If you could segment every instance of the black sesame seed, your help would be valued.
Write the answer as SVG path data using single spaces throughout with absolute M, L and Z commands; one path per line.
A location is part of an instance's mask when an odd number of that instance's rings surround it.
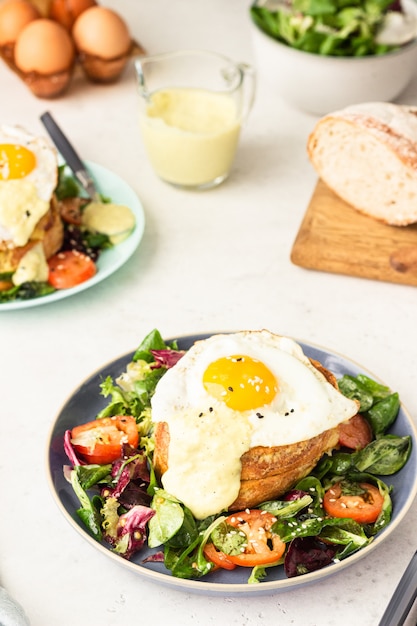
M 256 416 L 260 419 L 264 417 L 264 415 L 258 412 L 257 414 L 256 412 Z
M 213 412 L 213 407 L 209 407 L 209 412 Z
M 230 392 L 233 392 L 233 387 L 229 386 L 228 389 Z

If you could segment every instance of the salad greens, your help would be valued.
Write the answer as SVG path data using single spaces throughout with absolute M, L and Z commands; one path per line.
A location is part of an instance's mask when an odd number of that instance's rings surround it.
M 372 55 L 381 55 L 393 50 L 395 46 L 378 43 L 377 36 L 383 24 L 388 10 L 402 12 L 399 2 L 391 0 L 283 0 L 281 9 L 273 10 L 254 4 L 250 9 L 252 20 L 265 33 L 275 39 L 297 49 L 326 56 L 361 57 Z
M 150 405 L 158 381 L 183 355 L 176 342 L 167 344 L 156 329 L 147 335 L 134 354 L 124 373 L 115 380 L 108 377 L 101 383 L 101 394 L 110 400 L 96 419 L 118 414 L 135 416 L 141 440 L 137 449 L 123 443 L 123 456 L 116 461 L 102 465 L 86 463 L 79 459 L 71 441 L 71 431 L 66 432 L 64 446 L 71 465 L 64 466 L 64 473 L 80 503 L 77 514 L 94 538 L 105 543 L 119 555 L 129 559 L 147 545 L 148 550 L 141 562 L 163 563 L 173 576 L 184 578 L 202 578 L 215 568 L 211 555 L 220 554 L 227 559 L 239 559 L 246 546 L 247 537 L 244 532 L 236 531 L 235 517 L 242 515 L 250 521 L 252 511 L 229 515 L 226 511 L 199 521 L 183 503 L 163 489 L 156 479 L 152 468 L 153 434 Z M 395 420 L 399 410 L 398 394 L 359 373 L 356 377 L 346 375 L 339 379 L 339 387 L 346 396 L 359 400 L 362 413 L 373 428 L 373 439 L 367 446 L 355 451 L 340 449 L 329 455 L 324 455 L 313 471 L 280 499 L 261 503 L 255 512 L 260 520 L 263 514 L 273 521 L 268 531 L 273 538 L 285 543 L 285 552 L 270 563 L 256 564 L 248 571 L 248 583 L 257 584 L 267 577 L 269 568 L 283 565 L 287 577 L 302 575 L 343 559 L 371 543 L 376 535 L 389 524 L 392 514 L 391 487 L 382 479 L 399 471 L 410 457 L 412 443 L 411 436 L 399 436 L 386 432 Z M 373 521 L 360 522 L 348 517 L 329 515 L 325 505 L 327 490 L 339 485 L 345 498 L 368 493 L 366 485 L 376 490 L 382 503 Z M 234 563 L 227 563 L 227 570 L 235 567 Z

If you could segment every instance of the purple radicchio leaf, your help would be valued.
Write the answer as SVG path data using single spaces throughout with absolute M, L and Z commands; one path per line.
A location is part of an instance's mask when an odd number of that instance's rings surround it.
M 142 560 L 142 563 L 161 562 L 164 563 L 164 552 L 162 551 L 158 551 L 153 554 L 150 555 L 146 558 Z
M 308 495 L 307 492 L 300 490 L 294 489 L 290 491 L 283 497 L 284 501 L 295 501 L 299 499 L 300 499 L 306 495 Z
M 179 351 L 171 349 L 167 349 L 163 350 L 150 350 L 156 362 L 153 366 L 153 368 L 158 368 L 163 366 L 167 368 L 173 367 L 182 357 L 185 353 L 185 351 Z
M 133 449 L 129 450 L 126 446 L 125 453 L 122 458 L 112 463 L 111 477 L 116 481 L 113 490 L 107 486 L 102 489 L 102 497 L 115 497 L 123 507 L 130 509 L 136 505 L 149 506 L 151 499 L 147 491 L 150 479 L 149 471 L 145 455 L 139 454 Z
M 291 541 L 284 563 L 284 569 L 287 577 L 293 577 L 320 569 L 331 563 L 338 550 L 338 546 L 327 544 L 315 537 L 300 537 Z
M 127 545 L 125 551 L 122 553 L 119 552 L 124 558 L 129 559 L 136 552 L 142 548 L 147 538 L 146 531 L 146 526 L 149 520 L 154 516 L 155 512 L 154 510 L 148 507 L 139 505 L 135 506 L 129 511 L 120 516 L 117 527 L 117 532 L 118 542 L 127 535 L 129 535 Z
M 79 465 L 84 465 L 85 463 L 78 458 L 76 454 L 73 446 L 71 442 L 71 430 L 66 430 L 64 436 L 64 450 L 71 463 L 73 467 Z

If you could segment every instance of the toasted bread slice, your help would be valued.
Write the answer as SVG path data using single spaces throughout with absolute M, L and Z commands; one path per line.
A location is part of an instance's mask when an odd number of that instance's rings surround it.
M 0 273 L 14 272 L 25 254 L 37 243 L 41 242 L 47 259 L 54 255 L 62 246 L 64 234 L 64 229 L 59 210 L 58 202 L 54 195 L 51 200 L 50 207 L 47 213 L 38 222 L 27 244 L 23 246 L 16 246 L 10 245 L 10 242 L 0 241 Z

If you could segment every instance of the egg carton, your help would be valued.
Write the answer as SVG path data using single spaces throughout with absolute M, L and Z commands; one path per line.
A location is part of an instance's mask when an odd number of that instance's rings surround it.
M 76 75 L 83 76 L 90 82 L 100 84 L 117 82 L 121 75 L 129 59 L 136 56 L 142 56 L 147 53 L 140 43 L 132 39 L 130 48 L 125 54 L 111 59 L 103 59 L 96 56 L 79 52 L 74 62 L 68 69 L 57 73 L 44 75 L 34 71 L 23 73 L 14 62 L 13 45 L 9 44 L 0 48 L 0 56 L 7 65 L 27 86 L 37 98 L 56 98 L 65 94 Z

